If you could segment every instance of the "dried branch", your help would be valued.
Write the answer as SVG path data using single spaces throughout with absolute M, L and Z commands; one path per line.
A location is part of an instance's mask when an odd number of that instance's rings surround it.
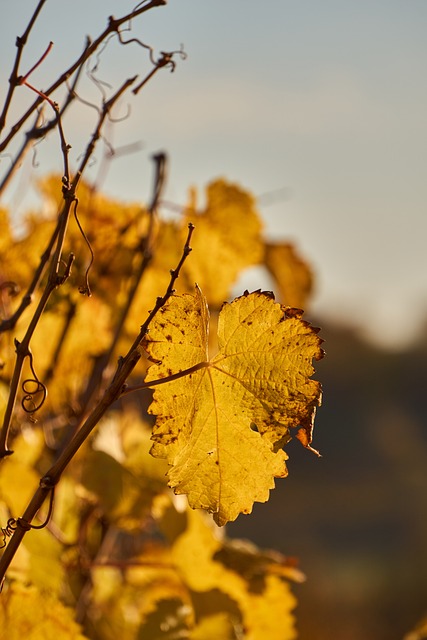
M 175 70 L 176 64 L 173 58 L 176 55 L 180 55 L 182 59 L 186 59 L 186 55 L 182 48 L 180 50 L 171 52 L 161 52 L 161 57 L 155 62 L 155 66 L 141 82 L 134 90 L 133 88 L 133 94 L 137 95 L 139 92 L 156 73 L 162 68 L 169 67 L 172 73 Z
M 2 112 L 0 116 L 0 133 L 1 133 L 6 124 L 7 114 L 12 100 L 13 94 L 17 86 L 19 86 L 19 77 L 18 72 L 23 50 L 26 44 L 31 31 L 46 1 L 47 0 L 40 0 L 32 16 L 26 29 L 21 37 L 17 36 L 16 43 L 17 51 L 13 67 L 9 81 L 9 87 Z

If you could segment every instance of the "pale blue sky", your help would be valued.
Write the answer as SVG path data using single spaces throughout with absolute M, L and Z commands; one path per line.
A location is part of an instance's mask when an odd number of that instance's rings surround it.
M 147 198 L 151 184 L 150 154 L 164 148 L 171 155 L 167 199 L 183 204 L 190 184 L 202 188 L 210 180 L 220 175 L 249 188 L 255 195 L 285 188 L 283 200 L 260 206 L 269 236 L 292 238 L 317 270 L 318 284 L 311 311 L 349 320 L 385 343 L 399 344 L 416 330 L 427 312 L 427 178 L 427 37 L 427 0 L 169 0 L 167 7 L 156 9 L 134 25 L 134 34 L 160 50 L 172 50 L 184 44 L 189 59 L 179 63 L 174 74 L 163 72 L 137 97 L 123 102 L 122 114 L 130 103 L 132 116 L 116 126 L 112 135 L 117 146 L 138 140 L 144 145 L 138 154 L 114 161 L 104 187 L 110 194 L 134 200 Z M 133 6 L 125 0 L 48 0 L 22 63 L 25 72 L 52 39 L 56 46 L 32 81 L 41 88 L 51 83 L 65 64 L 80 52 L 85 34 L 98 35 L 109 14 L 118 16 Z M 0 79 L 4 87 L 12 62 L 15 36 L 22 33 L 35 0 L 3 0 L 0 30 Z M 101 60 L 99 77 L 117 86 L 121 79 L 147 69 L 143 51 L 129 47 L 119 52 L 111 45 Z M 78 119 L 64 122 L 75 161 L 93 124 L 93 111 L 81 107 Z M 60 166 L 57 141 L 54 137 L 39 146 L 37 175 Z M 30 168 L 24 164 L 22 176 L 9 189 L 8 201 L 22 207 L 22 185 L 27 185 Z M 81 87 L 84 97 L 97 96 L 88 82 Z

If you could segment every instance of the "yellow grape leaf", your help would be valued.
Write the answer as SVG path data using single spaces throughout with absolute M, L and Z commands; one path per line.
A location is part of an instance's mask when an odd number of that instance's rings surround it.
M 14 518 L 21 516 L 34 492 L 39 482 L 40 478 L 39 474 L 30 466 L 20 461 L 16 454 L 3 460 L 0 466 L 0 500 L 6 503 L 11 513 Z
M 287 454 L 280 448 L 290 439 L 289 428 L 301 426 L 297 437 L 310 449 L 315 409 L 320 404 L 321 384 L 309 378 L 313 373 L 312 358 L 320 359 L 323 355 L 317 330 L 301 319 L 301 311 L 280 307 L 270 293 L 261 292 L 247 293 L 222 307 L 218 322 L 218 354 L 209 361 L 207 344 L 209 316 L 206 301 L 200 289 L 196 288 L 195 295 L 187 294 L 170 298 L 151 323 L 145 346 L 152 364 L 147 372 L 146 383 L 194 368 L 185 378 L 174 379 L 157 387 L 149 411 L 157 416 L 153 437 L 152 455 L 166 459 L 171 467 L 168 473 L 169 485 L 178 494 L 187 494 L 190 506 L 208 510 L 220 526 L 235 518 L 241 513 L 250 513 L 254 502 L 266 502 L 274 485 L 274 477 L 285 477 Z
M 183 272 L 191 288 L 197 280 L 212 306 L 219 306 L 230 297 L 230 290 L 241 271 L 245 268 L 260 263 L 263 253 L 262 227 L 260 217 L 256 210 L 254 198 L 247 192 L 235 185 L 222 180 L 217 180 L 208 185 L 206 192 L 206 206 L 204 211 L 198 212 L 193 201 L 186 210 L 184 229 L 186 230 L 188 222 L 194 223 L 197 230 L 192 239 L 193 252 L 191 260 L 185 264 Z
M 92 600 L 87 613 L 96 631 L 96 637 L 108 640 L 134 640 L 138 638 L 157 639 L 169 639 L 189 636 L 183 629 L 192 628 L 194 624 L 190 594 L 172 565 L 169 550 L 158 544 L 148 542 L 143 552 L 132 560 L 126 568 L 126 575 L 122 568 L 114 573 L 112 568 L 95 566 L 91 572 L 94 588 Z
M 59 354 L 55 360 L 55 351 L 61 339 L 62 332 L 67 323 L 67 305 L 64 301 L 47 310 L 43 317 L 42 330 L 35 332 L 31 344 L 37 371 L 43 382 L 44 374 L 52 364 L 54 366 L 52 379 L 48 383 L 48 395 L 43 412 L 47 407 L 54 411 L 60 411 L 64 404 L 73 400 L 89 377 L 93 366 L 93 359 L 107 348 L 111 341 L 110 320 L 110 313 L 108 308 L 96 295 L 89 299 L 80 296 L 80 300 L 65 336 Z
M 133 528 L 140 525 L 141 520 L 149 513 L 153 497 L 164 488 L 158 483 L 151 483 L 147 480 L 140 480 L 122 464 L 103 451 L 89 450 L 82 461 L 82 473 L 81 482 L 84 488 L 91 493 L 98 505 L 101 512 L 108 515 L 109 520 L 125 528 Z
M 6 640 L 22 640 L 22 638 L 29 638 L 33 640 L 86 640 L 80 630 L 80 626 L 73 620 L 74 612 L 65 606 L 58 600 L 45 592 L 39 592 L 33 587 L 25 587 L 17 583 L 13 583 L 3 590 L 0 600 L 0 629 L 4 630 Z
M 296 567 L 297 563 L 295 558 L 288 558 L 276 551 L 262 551 L 249 541 L 236 539 L 225 541 L 222 548 L 216 555 L 216 559 L 220 561 L 227 567 L 236 571 L 248 580 L 267 574 L 275 575 L 299 583 L 305 581 L 305 575 Z
M 288 640 L 292 640 L 297 637 L 295 629 L 295 620 L 292 611 L 296 605 L 296 600 L 291 591 L 288 583 L 273 575 L 267 575 L 263 580 L 259 580 L 258 589 L 254 584 L 249 592 L 249 600 L 248 605 L 245 609 L 245 625 L 250 630 L 247 636 L 248 640 Z
M 41 590 L 47 590 L 52 594 L 59 596 L 63 587 L 65 576 L 65 569 L 61 563 L 62 545 L 53 534 L 47 529 L 43 529 L 39 531 L 30 531 L 24 538 L 23 545 L 28 552 L 27 557 L 27 568 L 26 575 L 27 581 Z M 39 524 L 36 520 L 34 524 Z
M 178 571 L 184 582 L 194 594 L 193 599 L 197 619 L 209 617 L 216 613 L 224 612 L 232 627 L 237 628 L 240 622 L 245 630 L 245 637 L 249 640 L 290 640 L 295 637 L 293 610 L 297 602 L 291 591 L 288 581 L 270 572 L 267 566 L 250 576 L 245 568 L 242 572 L 239 566 L 232 567 L 222 563 L 222 553 L 229 543 L 220 541 L 218 532 L 209 527 L 203 513 L 195 511 L 187 511 L 188 527 L 177 539 L 172 546 L 172 556 Z M 216 612 L 214 606 L 215 598 L 222 605 Z M 197 595 L 203 593 L 210 597 L 205 599 Z M 229 597 L 229 603 L 224 599 L 224 595 Z M 206 620 L 207 631 L 211 627 Z M 264 554 L 260 553 L 261 559 Z
M 265 246 L 265 252 L 264 261 L 267 268 L 277 283 L 280 295 L 280 301 L 288 306 L 304 309 L 306 307 L 307 301 L 313 290 L 313 274 L 309 266 L 297 253 L 293 245 L 288 243 L 278 244 L 273 244 L 267 243 Z
M 53 517 L 53 521 L 55 525 L 61 533 L 61 540 L 65 543 L 71 545 L 77 543 L 81 523 L 80 519 L 81 499 L 78 492 L 78 483 L 68 474 L 64 474 L 55 489 L 55 507 Z

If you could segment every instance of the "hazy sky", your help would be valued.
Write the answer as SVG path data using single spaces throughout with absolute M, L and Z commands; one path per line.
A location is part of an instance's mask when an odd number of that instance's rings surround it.
M 133 34 L 152 44 L 156 51 L 177 49 L 182 42 L 189 57 L 171 74 L 163 70 L 138 98 L 129 98 L 131 117 L 115 126 L 111 136 L 117 146 L 139 140 L 143 146 L 137 154 L 114 161 L 104 187 L 109 194 L 134 200 L 148 197 L 151 184 L 150 154 L 162 148 L 170 154 L 170 171 L 167 199 L 183 204 L 190 184 L 202 188 L 209 180 L 222 175 L 259 195 L 279 190 L 274 202 L 259 201 L 269 237 L 294 239 L 317 272 L 317 289 L 311 311 L 347 319 L 384 343 L 398 345 L 411 337 L 427 314 L 427 121 L 427 0 L 170 0 L 167 6 L 155 10 L 134 24 Z M 94 37 L 102 30 L 110 13 L 117 17 L 134 6 L 125 0 L 47 0 L 23 60 L 22 71 L 30 67 L 52 39 L 56 43 L 51 54 L 32 79 L 38 87 L 48 86 L 81 49 L 87 32 Z M 0 79 L 4 88 L 12 66 L 15 36 L 22 33 L 35 0 L 3 0 L 0 30 Z M 122 79 L 147 69 L 143 50 L 126 46 L 126 60 L 110 45 L 101 59 L 98 76 L 116 87 Z M 75 160 L 81 152 L 95 115 L 92 109 L 81 107 L 78 125 L 65 122 Z M 56 139 L 39 145 L 37 176 L 61 166 Z M 20 179 L 12 184 L 7 197 L 14 207 L 22 207 L 22 184 L 26 185 L 31 168 L 27 162 Z M 82 89 L 84 97 L 97 96 L 92 85 Z M 95 177 L 99 164 L 91 169 Z

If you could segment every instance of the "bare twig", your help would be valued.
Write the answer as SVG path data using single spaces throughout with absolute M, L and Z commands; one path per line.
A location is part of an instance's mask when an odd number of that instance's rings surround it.
M 31 74 L 39 67 L 48 55 L 51 50 L 53 46 L 53 42 L 51 40 L 48 46 L 45 51 L 39 59 L 30 69 L 25 75 L 18 78 L 17 81 L 19 85 L 27 84 L 28 79 Z
M 19 79 L 18 72 L 23 50 L 26 44 L 31 31 L 46 0 L 40 0 L 32 16 L 26 29 L 21 37 L 17 36 L 16 43 L 17 51 L 13 67 L 9 81 L 9 87 L 2 112 L 0 116 L 0 133 L 1 133 L 6 123 L 7 115 L 12 99 L 14 91 L 19 84 L 18 77 Z
M 185 59 L 186 55 L 184 51 L 181 48 L 179 51 L 167 52 L 161 52 L 161 56 L 155 63 L 154 67 L 140 83 L 138 86 L 133 89 L 133 94 L 137 95 L 139 92 L 156 73 L 162 68 L 169 67 L 172 73 L 175 70 L 176 64 L 173 59 L 175 55 L 180 55 L 182 59 Z

